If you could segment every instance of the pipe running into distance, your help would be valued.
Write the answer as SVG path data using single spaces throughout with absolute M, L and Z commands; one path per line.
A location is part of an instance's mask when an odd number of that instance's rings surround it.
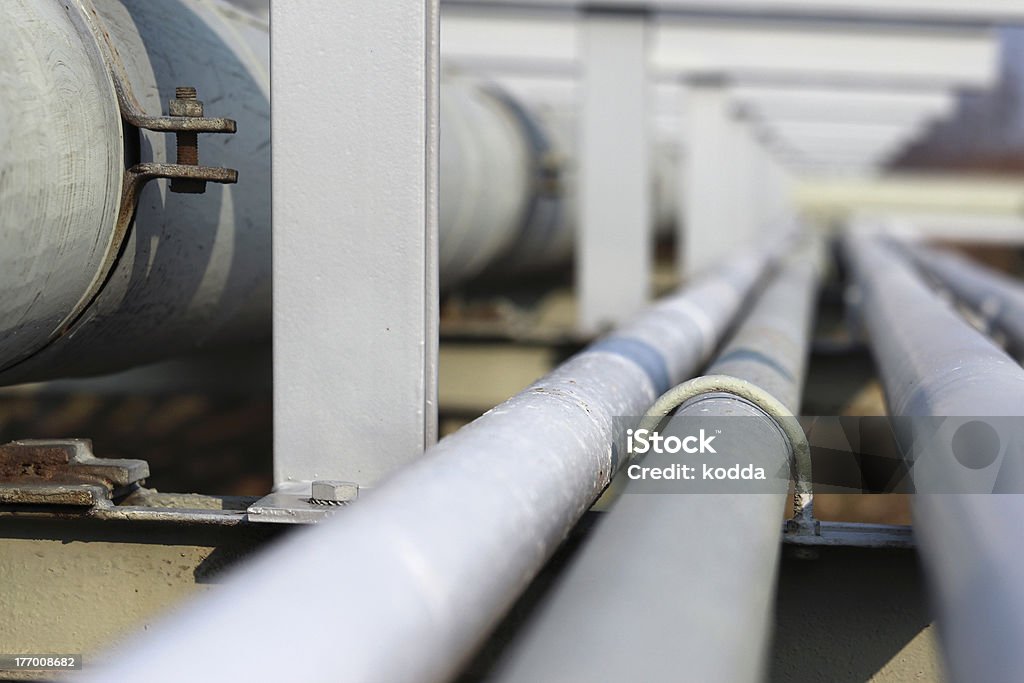
M 903 246 L 913 261 L 952 292 L 954 296 L 976 312 L 981 317 L 988 328 L 1005 335 L 1010 349 L 1018 357 L 1024 357 L 1024 283 L 1011 277 L 985 267 L 966 257 L 947 250 L 907 243 Z
M 1024 413 L 1024 371 L 1014 360 L 972 327 L 922 281 L 909 262 L 878 237 L 850 233 L 842 244 L 859 296 L 860 309 L 893 419 L 931 417 L 935 435 L 921 451 L 915 435 L 897 428 L 901 450 L 911 463 L 917 492 L 914 498 L 914 531 L 938 608 L 938 621 L 950 681 L 1019 681 L 1024 661 L 1024 545 L 1018 529 L 1024 510 L 1024 475 L 1020 422 Z M 971 434 L 973 429 L 996 438 L 975 440 L 968 449 L 957 449 L 958 435 Z M 921 490 L 937 483 L 923 478 L 938 471 L 940 490 Z M 991 450 L 992 462 L 978 462 L 981 449 Z M 979 480 L 987 492 L 978 489 Z
M 669 680 L 685 669 L 687 680 L 729 683 L 763 681 L 781 540 L 780 529 L 788 498 L 786 482 L 780 480 L 774 493 L 653 492 L 642 483 L 628 478 L 622 493 L 592 529 L 534 613 L 529 616 L 499 660 L 494 680 L 506 683 L 546 680 Z M 822 256 L 819 243 L 797 251 L 771 280 L 707 372 L 747 384 L 777 400 L 791 415 L 799 411 Z M 792 446 L 777 423 L 758 406 L 736 395 L 718 391 L 687 399 L 674 415 L 712 421 L 729 431 L 729 444 L 749 454 L 753 463 L 771 472 L 788 471 Z
M 318 527 L 296 533 L 249 563 L 210 595 L 128 644 L 109 666 L 92 669 L 85 680 L 106 681 L 132 676 L 143 664 L 153 681 L 233 677 L 239 657 L 268 680 L 418 682 L 447 680 L 457 672 L 609 482 L 615 465 L 613 447 L 615 417 L 643 414 L 659 394 L 697 370 L 713 350 L 780 249 L 777 237 L 770 249 L 741 254 L 646 311 L 634 321 L 582 351 L 542 379 L 442 441 L 361 500 Z M 325 651 L 336 664 L 324 664 Z

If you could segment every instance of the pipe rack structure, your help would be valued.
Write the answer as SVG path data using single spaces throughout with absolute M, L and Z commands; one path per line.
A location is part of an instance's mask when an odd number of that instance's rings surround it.
M 614 473 L 614 418 L 643 414 L 659 394 L 693 373 L 710 354 L 787 240 L 775 239 L 772 247 L 741 254 L 658 304 L 625 327 L 590 346 L 544 378 L 439 443 L 344 513 L 309 531 L 296 533 L 236 574 L 218 592 L 126 646 L 111 666 L 94 669 L 84 680 L 106 681 L 131 676 L 143 663 L 155 681 L 192 677 L 210 680 L 235 675 L 237 657 L 268 680 L 335 681 L 340 671 L 324 663 L 324 652 L 342 667 L 344 679 L 387 682 L 445 680 L 455 674 L 606 486 Z M 311 611 L 336 617 L 329 629 L 305 616 Z M 239 630 L 237 624 L 263 625 Z
M 1009 417 L 1019 421 L 1024 407 L 1024 370 L 990 340 L 974 329 L 925 285 L 911 265 L 878 237 L 850 235 L 845 238 L 844 251 L 860 296 L 859 305 L 885 391 L 890 415 L 898 418 L 945 418 L 955 424 L 971 417 L 991 424 L 1000 437 L 1010 436 L 1001 427 Z M 1018 523 L 1024 513 L 1022 443 L 1019 438 L 1002 442 L 1002 463 L 994 466 L 1003 489 L 1014 493 L 967 493 L 917 492 L 914 501 L 914 530 L 937 602 L 939 625 L 951 681 L 1017 681 L 1024 664 L 1024 550 Z M 914 447 L 904 439 L 899 445 L 907 456 Z
M 729 683 L 762 681 L 768 648 L 780 543 L 779 527 L 786 507 L 787 482 L 773 482 L 775 493 L 650 493 L 631 480 L 590 532 L 539 607 L 504 652 L 495 679 L 503 682 L 629 680 L 669 680 L 685 669 L 687 680 Z M 707 373 L 740 380 L 768 394 L 794 415 L 799 410 L 822 260 L 820 245 L 814 243 L 793 254 L 769 282 Z M 775 420 L 747 399 L 723 390 L 695 396 L 682 404 L 674 415 L 712 419 L 729 431 L 730 446 L 753 455 L 752 462 L 771 472 L 790 471 L 791 444 Z

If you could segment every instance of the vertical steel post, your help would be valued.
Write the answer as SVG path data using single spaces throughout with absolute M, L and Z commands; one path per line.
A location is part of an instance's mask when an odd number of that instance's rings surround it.
M 404 0 L 382 3 L 340 3 L 329 0 L 300 3 L 274 2 L 272 7 L 273 265 L 275 492 L 308 497 L 312 479 L 346 480 L 367 487 L 416 456 L 436 439 L 437 270 L 437 142 L 438 45 L 437 0 Z M 258 519 L 291 502 L 267 498 L 254 515 Z M 287 522 L 302 516 L 291 511 L 283 517 Z
M 637 12 L 610 12 L 593 10 L 585 14 L 583 45 L 584 90 L 580 124 L 580 190 L 581 216 L 576 262 L 580 330 L 595 333 L 623 322 L 645 304 L 649 297 L 652 250 L 652 210 L 648 118 L 647 15 Z
M 684 155 L 681 176 L 682 214 L 677 230 L 678 265 L 681 277 L 689 277 L 721 260 L 737 243 L 734 203 L 736 182 L 732 114 L 725 80 L 720 76 L 705 75 L 691 80 L 687 100 L 687 113 L 683 130 Z

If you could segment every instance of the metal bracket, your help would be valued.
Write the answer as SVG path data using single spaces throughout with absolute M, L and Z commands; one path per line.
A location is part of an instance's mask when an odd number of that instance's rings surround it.
M 910 548 L 915 546 L 912 528 L 908 526 L 883 524 L 823 521 L 814 519 L 812 525 L 802 524 L 800 520 L 790 519 L 783 524 L 782 541 L 788 545 L 805 548 L 828 546 L 883 548 Z
M 246 512 L 248 521 L 257 522 L 298 524 L 317 523 L 338 511 L 340 507 L 346 506 L 358 498 L 360 488 L 356 483 L 330 480 L 318 480 L 311 482 L 291 482 L 279 486 L 271 493 L 249 506 Z
M 178 88 L 170 107 L 171 116 L 149 115 L 143 109 L 133 91 L 123 62 L 103 20 L 90 0 L 81 0 L 81 11 L 73 12 L 72 17 L 84 31 L 93 36 L 101 58 L 108 69 L 116 96 L 122 120 L 134 127 L 159 132 L 176 133 L 178 137 L 177 164 L 139 163 L 125 169 L 119 211 L 111 241 L 98 270 L 99 275 L 77 303 L 53 338 L 63 336 L 83 315 L 109 280 L 136 211 L 138 199 L 145 184 L 156 177 L 172 179 L 171 192 L 203 193 L 207 182 L 232 184 L 237 182 L 238 174 L 234 169 L 198 166 L 198 133 L 236 133 L 237 125 L 233 118 L 204 118 L 202 102 L 197 101 L 195 88 Z
M 0 446 L 0 505 L 51 505 L 85 507 L 89 508 L 109 505 L 112 500 L 130 493 L 150 474 L 148 464 L 143 460 L 98 458 L 93 455 L 91 441 L 84 439 L 63 439 L 59 440 L 28 440 L 11 442 Z

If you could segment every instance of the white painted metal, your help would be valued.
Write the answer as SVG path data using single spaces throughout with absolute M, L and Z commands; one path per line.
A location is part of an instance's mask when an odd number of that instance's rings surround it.
M 998 37 L 990 30 L 979 28 L 936 28 L 877 26 L 862 24 L 784 21 L 716 19 L 704 16 L 681 18 L 661 15 L 651 19 L 651 62 L 654 76 L 675 78 L 682 74 L 724 72 L 755 78 L 823 82 L 833 86 L 838 82 L 874 84 L 892 82 L 923 88 L 992 86 L 998 77 Z M 582 61 L 582 14 L 531 15 L 527 13 L 466 11 L 459 7 L 445 12 L 442 51 L 445 58 L 466 67 L 492 72 L 533 73 L 571 75 L 580 73 Z
M 0 62 L 3 66 L 0 90 L 0 253 L 0 369 L 35 352 L 57 332 L 96 279 L 103 276 L 101 266 L 113 239 L 121 188 L 123 148 L 120 118 L 112 83 L 92 35 L 77 29 L 69 12 L 57 3 L 16 0 L 0 8 Z
M 585 16 L 585 61 L 584 94 L 580 119 L 580 222 L 577 241 L 576 275 L 580 330 L 595 332 L 623 323 L 648 301 L 653 250 L 650 169 L 646 35 L 646 15 L 593 13 Z
M 687 110 L 682 131 L 682 141 L 686 146 L 681 177 L 682 219 L 677 226 L 677 249 L 681 257 L 677 261 L 681 277 L 688 277 L 714 264 L 731 251 L 743 236 L 734 220 L 735 213 L 733 205 L 737 193 L 736 158 L 734 140 L 734 113 L 725 83 L 720 80 L 700 80 L 692 83 L 687 100 Z
M 490 11 L 444 11 L 441 18 L 441 54 L 445 62 L 475 69 L 494 70 L 508 64 L 518 64 L 527 68 L 513 67 L 518 71 L 529 71 L 529 66 L 540 67 L 541 74 L 550 75 L 551 71 L 543 67 L 554 65 L 555 72 L 572 73 L 578 69 L 582 48 L 582 30 L 580 16 L 571 14 L 534 16 Z
M 662 72 L 679 73 L 715 71 L 754 77 L 790 80 L 812 79 L 829 82 L 876 83 L 886 80 L 904 84 L 985 87 L 993 85 L 998 77 L 998 39 L 993 32 L 981 29 L 952 32 L 933 29 L 894 29 L 841 24 L 782 22 L 735 22 L 704 19 L 680 21 L 663 20 L 654 35 L 652 58 L 655 67 Z
M 269 70 L 245 35 L 267 35 L 267 25 L 211 2 L 154 3 L 147 0 L 92 0 L 121 57 L 137 99 L 148 114 L 164 113 L 177 85 L 195 86 L 209 116 L 226 116 L 239 121 L 235 135 L 200 135 L 199 160 L 207 165 L 242 169 L 238 185 L 209 185 L 204 195 L 169 194 L 166 181 L 153 181 L 141 192 L 133 227 L 121 246 L 120 256 L 106 284 L 69 332 L 0 375 L 0 383 L 107 372 L 236 340 L 268 337 L 270 250 Z M 16 178 L 44 181 L 33 190 L 37 201 L 53 202 L 51 209 L 77 218 L 73 230 L 49 243 L 49 250 L 60 250 L 62 267 L 83 267 L 94 243 L 106 247 L 110 233 L 96 222 L 96 201 L 105 202 L 104 221 L 114 219 L 125 160 L 119 139 L 111 150 L 109 133 L 120 130 L 120 117 L 104 70 L 99 80 L 62 84 L 59 104 L 48 102 L 46 94 L 32 95 L 30 90 L 3 102 L 31 102 L 46 131 L 26 127 L 3 148 L 21 156 L 21 140 L 30 141 L 48 160 L 44 167 L 33 155 L 20 162 L 5 152 L 2 156 L 18 163 Z M 128 162 L 135 163 L 134 142 L 139 139 L 138 160 L 162 163 L 175 160 L 174 136 L 145 131 L 130 135 Z M 30 286 L 40 302 L 58 303 L 80 276 L 68 271 Z M 0 268 L 0 279 L 34 261 L 31 250 L 45 246 L 5 238 L 0 253 L 20 265 Z M 49 78 L 86 78 L 78 55 L 64 47 L 49 55 L 63 67 L 50 69 Z M 60 33 L 61 22 L 84 8 L 76 1 L 40 30 Z M 6 74 L 15 63 L 26 69 L 32 50 L 27 45 L 3 63 Z M 21 6 L 42 12 L 45 3 L 2 3 L 3 17 Z M 4 196 L 0 211 L 28 209 L 15 199 Z M 96 158 L 113 153 L 113 168 L 97 166 Z M 54 193 L 49 183 L 66 184 L 72 194 Z M 54 176 L 24 174 L 30 168 L 48 169 Z M 7 32 L 13 25 L 0 18 L 0 31 Z M 107 192 L 100 201 L 85 189 Z M 75 140 L 64 139 L 67 130 L 78 130 Z M 4 283 L 5 302 L 15 289 Z M 49 144 L 67 145 L 64 149 L 47 151 Z M 30 210 L 18 215 L 19 222 L 32 215 Z M 0 332 L 0 347 L 11 337 Z M 85 280 L 95 278 L 95 271 L 88 269 Z M 73 162 L 61 169 L 69 155 Z M 52 229 L 63 224 L 54 218 Z
M 806 121 L 772 120 L 765 122 L 766 128 L 780 136 L 799 140 L 818 141 L 848 141 L 855 142 L 890 141 L 905 140 L 918 132 L 918 125 L 909 123 L 873 123 L 834 121 Z
M 970 211 L 956 212 L 948 210 L 940 212 L 924 210 L 892 209 L 864 210 L 858 212 L 854 225 L 884 224 L 888 233 L 909 240 L 940 240 L 948 242 L 1012 245 L 1024 245 L 1024 218 L 1017 214 L 993 212 Z
M 735 194 L 730 204 L 733 210 L 737 237 L 735 248 L 758 241 L 761 227 L 769 225 L 759 188 L 765 182 L 759 162 L 763 149 L 752 122 L 734 108 L 735 115 L 729 119 L 731 142 L 735 161 L 732 171 L 734 175 Z M 778 216 L 771 217 L 777 222 Z
M 440 114 L 440 191 L 443 198 L 439 206 L 439 268 L 442 284 L 448 287 L 479 273 L 520 236 L 538 183 L 534 167 L 534 150 L 521 123 L 506 104 L 471 80 L 454 74 L 445 74 L 441 87 Z
M 446 6 L 506 6 L 513 5 L 525 8 L 569 8 L 606 6 L 655 10 L 764 16 L 770 14 L 805 17 L 813 16 L 885 20 L 892 19 L 960 24 L 983 23 L 1024 22 L 1024 8 L 1018 0 L 510 0 L 444 0 Z
M 905 123 L 931 120 L 951 115 L 957 101 L 952 92 L 945 90 L 910 92 L 887 89 L 810 87 L 806 86 L 762 86 L 740 84 L 732 90 L 737 102 L 756 118 L 770 120 L 799 120 L 851 122 Z
M 321 477 L 370 485 L 417 456 L 435 439 L 437 312 L 437 125 L 436 2 L 420 0 L 380 3 L 339 3 L 332 0 L 313 0 L 303 3 L 274 2 L 272 6 L 273 127 L 275 480 L 279 488 Z M 316 68 L 311 68 L 310 45 L 316 45 Z

